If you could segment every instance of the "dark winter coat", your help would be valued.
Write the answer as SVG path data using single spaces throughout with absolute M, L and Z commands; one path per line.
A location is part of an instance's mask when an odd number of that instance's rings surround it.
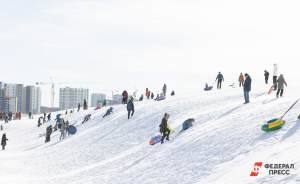
M 162 120 L 162 121 L 159 127 L 160 127 L 160 131 L 161 133 L 166 132 L 166 131 L 168 127 L 168 123 L 167 125 L 168 120 L 164 117 Z
M 6 138 L 6 134 L 3 134 L 2 138 L 1 143 L 2 146 L 6 146 L 6 141 L 8 141 L 7 136 Z
M 283 76 L 284 75 L 280 75 L 278 79 L 277 80 L 278 85 L 278 89 L 284 89 L 284 85 L 288 86 L 287 85 L 287 84 Z
M 220 74 L 222 73 L 218 74 L 216 80 L 220 81 L 224 81 L 224 78 L 222 74 Z
M 52 126 L 48 126 L 46 130 L 46 135 L 49 135 L 49 137 L 52 133 Z
M 134 110 L 134 104 L 132 100 L 130 100 L 127 104 L 127 110 L 130 111 Z
M 124 90 L 122 94 L 123 98 L 128 98 L 128 93 L 125 89 L 125 92 Z
M 265 78 L 269 78 L 269 72 L 267 71 L 266 70 L 264 74 Z
M 251 86 L 252 80 L 250 76 L 248 75 L 245 80 L 244 85 L 244 91 L 249 92 L 251 91 Z

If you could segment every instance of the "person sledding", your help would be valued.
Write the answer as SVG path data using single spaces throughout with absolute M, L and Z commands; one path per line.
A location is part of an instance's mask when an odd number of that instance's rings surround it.
M 204 90 L 207 91 L 214 89 L 213 88 L 213 86 L 209 86 L 206 82 Z
M 165 137 L 168 142 L 169 140 L 169 136 L 171 132 L 170 128 L 168 126 L 168 122 L 170 115 L 166 113 L 165 114 L 159 127 L 160 128 L 160 132 L 162 135 L 161 144 L 165 143 L 164 142 Z
M 106 112 L 106 113 L 103 117 L 104 119 L 107 115 L 108 117 L 113 111 L 113 107 L 110 107 Z
M 89 114 L 85 116 L 83 121 L 82 124 L 83 124 L 88 121 L 90 120 L 91 116 L 91 114 Z

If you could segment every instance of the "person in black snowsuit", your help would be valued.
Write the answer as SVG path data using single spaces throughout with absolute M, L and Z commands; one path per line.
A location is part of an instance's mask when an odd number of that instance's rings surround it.
M 131 119 L 129 118 L 133 116 L 135 111 L 134 112 L 134 107 L 133 98 L 130 98 L 130 99 L 127 104 L 128 118 L 129 119 Z
M 88 105 L 86 100 L 84 100 L 84 110 L 87 110 L 88 109 Z
M 81 105 L 82 104 L 78 103 L 78 113 L 80 111 Z
M 165 83 L 162 90 L 163 92 L 163 94 L 166 98 L 167 89 L 167 85 Z
M 39 117 L 38 122 L 38 127 L 40 127 L 42 125 L 41 122 L 42 117 Z
M 12 116 L 13 116 L 12 112 L 10 112 L 8 113 L 8 117 L 9 119 L 7 120 L 12 121 Z
M 270 75 L 268 71 L 266 69 L 264 72 L 265 82 L 265 84 L 268 84 L 269 76 Z
M 3 150 L 5 150 L 5 146 L 6 146 L 8 140 L 5 133 L 2 135 L 1 143 L 2 149 Z
M 143 101 L 143 93 L 139 99 L 139 101 Z M 148 96 L 147 98 L 149 99 Z
M 29 114 L 29 119 L 32 119 L 32 112 L 29 112 L 28 116 Z
M 51 121 L 51 113 L 49 113 L 47 117 L 48 120 L 46 121 L 49 122 Z
M 105 115 L 103 117 L 104 119 L 107 115 L 108 116 L 113 112 L 113 108 L 111 106 L 107 111 Z
M 7 120 L 9 119 L 7 115 L 5 113 L 4 115 L 5 123 L 6 123 L 10 122 Z
M 52 133 L 52 125 L 51 125 L 47 127 L 46 130 L 46 138 L 45 143 L 50 142 L 50 138 Z
M 91 114 L 89 114 L 85 116 L 83 121 L 82 124 L 83 124 L 88 121 L 90 120 L 91 116 Z
M 161 144 L 165 143 L 164 142 L 165 137 L 168 142 L 169 140 L 169 136 L 171 131 L 170 130 L 168 127 L 168 124 L 169 114 L 165 113 L 165 114 L 159 127 L 160 127 L 160 133 L 163 135 L 161 140 Z
M 221 89 L 222 87 L 222 83 L 224 80 L 224 78 L 222 74 L 221 73 L 220 71 L 216 78 L 217 84 L 217 89 Z
M 172 91 L 171 94 L 171 96 L 175 96 L 175 91 Z
M 154 99 L 154 93 L 151 93 L 151 99 Z
M 250 75 L 246 73 L 245 76 L 244 90 L 244 94 L 245 102 L 244 104 L 250 103 L 249 97 L 249 93 L 251 90 L 251 86 L 252 80 L 250 76 L 248 76 Z

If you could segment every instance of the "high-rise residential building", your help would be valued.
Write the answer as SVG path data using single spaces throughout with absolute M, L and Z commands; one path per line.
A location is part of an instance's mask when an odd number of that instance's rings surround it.
M 91 96 L 91 106 L 94 107 L 95 107 L 102 104 L 106 99 L 106 95 L 104 94 L 97 93 L 93 93 Z
M 77 107 L 80 102 L 81 106 L 82 107 L 83 107 L 83 103 L 85 99 L 88 103 L 89 91 L 88 89 L 78 88 L 73 88 L 65 87 L 67 88 L 62 88 L 60 89 L 59 100 L 59 106 L 61 110 L 68 109 L 77 108 Z
M 31 112 L 35 114 L 42 112 L 40 111 L 41 105 L 41 91 L 39 87 L 31 86 L 25 86 L 27 87 L 23 88 L 23 96 L 22 111 L 23 113 L 27 113 Z
M 40 88 L 33 86 L 26 86 L 25 88 L 23 84 L 6 84 L 2 82 L 0 82 L 0 111 L 6 112 L 15 112 L 30 113 L 28 112 L 36 113 L 40 113 L 41 99 L 41 92 Z

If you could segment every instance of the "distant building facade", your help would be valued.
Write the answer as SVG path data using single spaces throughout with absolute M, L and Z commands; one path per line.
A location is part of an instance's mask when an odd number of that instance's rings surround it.
M 91 94 L 91 106 L 93 107 L 97 107 L 98 105 L 102 105 L 102 104 L 106 99 L 106 95 L 104 94 L 98 93 L 95 93 Z
M 61 110 L 76 108 L 80 102 L 81 106 L 82 107 L 83 107 L 83 103 L 85 99 L 88 103 L 89 97 L 89 91 L 88 89 L 80 88 L 73 88 L 65 87 L 67 88 L 62 88 L 60 89 L 59 98 L 59 106 Z
M 23 84 L 6 84 L 2 82 L 0 82 L 0 111 L 8 113 L 9 112 L 15 112 L 30 113 L 28 112 L 36 113 L 40 113 L 41 97 L 41 93 L 40 88 L 33 86 L 26 86 L 25 88 Z

